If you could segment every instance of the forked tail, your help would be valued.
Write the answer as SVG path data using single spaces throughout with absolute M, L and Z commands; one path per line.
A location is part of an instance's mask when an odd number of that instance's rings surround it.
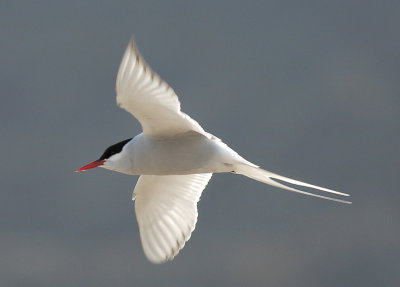
M 306 187 L 315 189 L 326 192 L 343 196 L 350 196 L 347 194 L 310 184 L 292 179 L 264 170 L 256 166 L 249 165 L 245 164 L 241 164 L 236 166 L 235 172 L 237 173 L 261 182 L 280 188 L 288 190 L 294 192 L 306 195 L 315 197 L 334 201 L 349 204 L 352 202 L 348 201 L 334 198 L 311 193 L 303 191 L 287 186 L 274 180 L 280 180 L 292 184 Z

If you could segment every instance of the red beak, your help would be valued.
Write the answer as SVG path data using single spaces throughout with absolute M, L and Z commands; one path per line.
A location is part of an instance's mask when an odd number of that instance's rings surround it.
M 94 168 L 95 168 L 104 164 L 105 160 L 97 160 L 93 162 L 86 165 L 75 171 L 75 172 L 79 172 Z

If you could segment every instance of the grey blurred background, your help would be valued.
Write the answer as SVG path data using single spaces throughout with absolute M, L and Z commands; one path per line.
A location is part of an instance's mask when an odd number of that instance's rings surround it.
M 0 107 L 1 156 L 0 229 L 0 286 L 400 286 L 399 162 L 400 130 L 400 1 L 266 1 L 262 2 L 214 1 L 82 1 L 2 1 L 0 11 L 0 88 L 2 100 Z M 199 221 L 191 239 L 174 261 L 163 265 L 153 265 L 146 260 L 141 247 L 131 194 L 137 178 L 100 169 L 78 174 L 73 171 L 95 159 L 110 145 L 140 132 L 138 121 L 115 105 L 115 78 L 123 52 L 132 34 L 147 61 L 175 90 L 180 97 L 183 109 L 210 132 L 216 134 L 246 158 L 274 172 L 351 194 L 352 206 L 301 196 L 237 176 L 225 174 L 215 175 L 205 191 L 199 204 Z

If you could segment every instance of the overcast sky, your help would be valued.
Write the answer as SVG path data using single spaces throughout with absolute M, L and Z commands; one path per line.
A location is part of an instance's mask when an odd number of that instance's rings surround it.
M 0 227 L 0 286 L 281 286 L 400 286 L 400 195 L 398 186 L 400 165 L 400 1 L 342 1 L 197 1 L 90 1 L 2 1 L 0 5 L 0 89 L 2 100 L 0 107 L 1 158 Z M 180 98 L 183 110 L 199 122 L 205 129 L 221 138 L 248 160 L 277 173 L 351 194 L 354 204 L 350 206 L 298 195 L 256 182 L 244 177 L 227 174 L 215 174 L 199 202 L 199 222 L 190 240 L 173 262 L 156 266 L 148 262 L 142 251 L 131 195 L 137 178 L 99 169 L 77 174 L 74 170 L 98 158 L 107 146 L 141 133 L 139 122 L 115 105 L 115 79 L 120 60 L 131 35 L 135 35 L 137 44 L 146 60 L 157 73 L 174 88 Z

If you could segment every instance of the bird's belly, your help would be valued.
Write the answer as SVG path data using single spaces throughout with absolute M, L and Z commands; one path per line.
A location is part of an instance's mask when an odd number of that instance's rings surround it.
M 156 140 L 142 137 L 136 144 L 132 165 L 133 174 L 164 175 L 190 174 L 197 173 L 220 172 L 226 172 L 230 171 L 228 167 L 221 158 L 221 147 L 213 141 L 202 136 L 193 136 L 185 138 Z

